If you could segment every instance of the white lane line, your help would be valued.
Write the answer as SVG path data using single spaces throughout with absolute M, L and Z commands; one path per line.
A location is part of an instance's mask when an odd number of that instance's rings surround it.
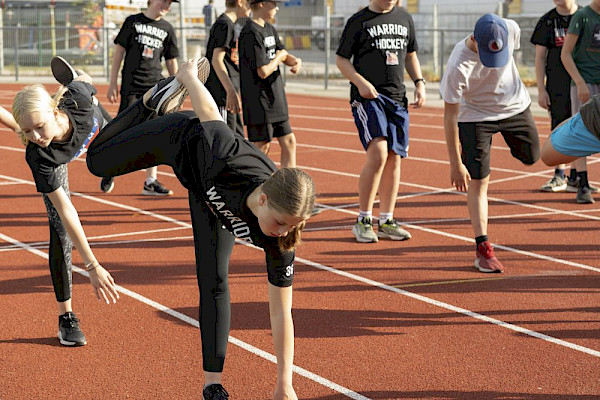
M 117 291 L 136 300 L 197 328 L 199 328 L 199 321 L 184 314 L 172 309 L 131 290 L 116 284 Z M 291 369 L 296 373 L 319 384 L 344 395 L 354 400 L 373 400 L 371 399 L 309 371 L 294 364 Z M 260 349 L 230 335 L 228 338 L 229 342 L 257 356 L 276 364 L 277 363 L 276 356 Z M 28 245 L 10 237 L 0 233 L 0 239 L 22 247 L 23 249 L 43 258 L 48 260 L 48 255 L 38 250 L 32 248 Z M 73 265 L 73 271 L 89 278 L 89 273 L 83 269 Z
M 549 336 L 529 329 L 493 318 L 459 307 L 404 290 L 347 272 L 343 271 L 307 260 L 302 258 L 296 257 L 297 260 L 314 267 L 323 270 L 385 290 L 392 292 L 435 306 L 476 319 L 489 323 L 520 333 L 552 343 L 574 350 L 596 357 L 600 357 L 600 351 L 595 350 L 566 341 Z

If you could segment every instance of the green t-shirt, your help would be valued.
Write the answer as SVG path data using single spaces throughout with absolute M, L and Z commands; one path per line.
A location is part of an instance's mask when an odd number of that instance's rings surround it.
M 584 125 L 589 131 L 600 139 L 600 95 L 594 96 L 581 107 L 579 111 Z
M 600 84 L 600 75 L 598 72 L 600 69 L 600 14 L 596 13 L 590 6 L 586 6 L 575 13 L 572 18 L 568 29 L 568 33 L 578 35 L 579 37 L 572 54 L 575 63 L 579 72 L 587 84 Z

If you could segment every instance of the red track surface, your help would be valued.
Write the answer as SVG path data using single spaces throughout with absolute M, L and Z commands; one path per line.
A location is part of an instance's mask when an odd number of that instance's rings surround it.
M 451 191 L 440 109 L 426 108 L 411 112 L 411 157 L 404 161 L 396 217 L 408 223 L 414 238 L 407 242 L 355 243 L 350 229 L 357 212 L 357 184 L 364 157 L 346 100 L 289 95 L 291 121 L 298 139 L 298 165 L 312 173 L 320 193 L 319 203 L 331 208 L 309 221 L 298 255 L 294 295 L 294 315 L 296 331 L 295 387 L 300 399 L 600 399 L 600 234 L 598 205 L 576 205 L 573 194 L 546 194 L 536 190 L 553 172 L 540 163 L 528 168 L 514 160 L 500 137 L 495 137 L 490 188 L 490 236 L 507 271 L 501 275 L 484 275 L 473 269 L 474 247 L 464 196 Z M 97 257 L 125 291 L 115 306 L 97 302 L 86 277 L 74 273 L 74 305 L 89 343 L 84 348 L 62 348 L 56 338 L 56 307 L 47 265 L 48 230 L 45 210 L 23 156 L 23 149 L 15 135 L 3 128 L 0 136 L 0 306 L 4 313 L 0 327 L 0 399 L 199 399 L 202 380 L 200 340 L 196 326 L 198 297 L 194 269 L 194 255 L 186 193 L 168 167 L 160 167 L 160 179 L 176 192 L 174 197 L 158 199 L 140 196 L 143 172 L 117 178 L 114 192 L 108 195 L 99 192 L 99 179 L 91 175 L 83 162 L 70 163 L 70 185 L 74 202 Z M 267 354 L 272 354 L 263 252 L 237 244 L 231 261 L 232 327 L 224 383 L 233 400 L 270 399 L 277 369 Z M 19 85 L 2 85 L 0 104 L 9 109 Z M 600 180 L 599 158 L 588 159 L 591 181 Z M 537 122 L 544 142 L 550 127 L 546 118 Z M 105 87 L 100 87 L 99 99 L 105 99 Z M 75 265 L 82 265 L 78 254 L 74 251 Z

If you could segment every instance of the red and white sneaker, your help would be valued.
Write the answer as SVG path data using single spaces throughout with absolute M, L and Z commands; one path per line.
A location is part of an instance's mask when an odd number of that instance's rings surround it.
M 504 271 L 504 267 L 498 260 L 495 256 L 493 246 L 487 241 L 481 243 L 477 246 L 476 257 L 474 265 L 480 272 L 491 273 L 500 273 Z

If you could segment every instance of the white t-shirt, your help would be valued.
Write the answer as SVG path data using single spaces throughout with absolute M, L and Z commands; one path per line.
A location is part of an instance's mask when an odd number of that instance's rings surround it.
M 511 55 L 507 64 L 499 68 L 490 68 L 484 67 L 479 58 L 478 54 L 467 47 L 466 42 L 469 37 L 456 44 L 448 60 L 447 67 L 441 82 L 440 91 L 445 102 L 453 104 L 460 103 L 458 122 L 472 122 L 495 121 L 511 117 L 520 113 L 527 109 L 531 102 L 530 96 L 521 80 L 513 56 L 514 50 L 519 49 L 520 29 L 517 23 L 512 20 L 504 19 L 507 25 L 509 33 L 509 51 Z

